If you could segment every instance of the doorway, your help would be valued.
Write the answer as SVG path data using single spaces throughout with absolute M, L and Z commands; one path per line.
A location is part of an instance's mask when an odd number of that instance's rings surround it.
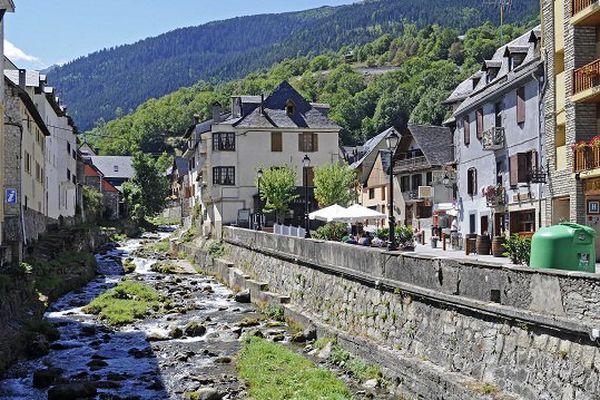
M 485 215 L 486 216 L 481 216 L 480 221 L 480 235 L 488 235 L 489 233 L 489 216 Z

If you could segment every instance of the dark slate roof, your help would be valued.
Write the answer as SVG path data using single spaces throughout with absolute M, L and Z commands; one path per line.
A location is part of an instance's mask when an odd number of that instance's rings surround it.
M 99 169 L 106 178 L 121 178 L 132 179 L 135 173 L 132 163 L 132 157 L 128 156 L 91 156 L 90 159 L 93 165 Z M 116 165 L 118 167 L 118 171 L 113 170 Z
M 186 159 L 182 157 L 175 157 L 174 164 L 180 176 L 188 173 L 188 163 Z
M 388 129 L 374 137 L 370 139 L 364 143 L 359 154 L 360 158 L 352 163 L 350 166 L 353 168 L 358 168 L 364 161 L 382 141 L 386 138 L 389 133 L 393 128 L 388 128 Z
M 382 165 L 383 170 L 385 174 L 389 176 L 390 166 L 390 161 L 389 150 L 385 149 L 380 149 L 378 152 L 381 159 Z
M 340 128 L 336 123 L 329 119 L 323 108 L 318 109 L 314 107 L 295 90 L 287 81 L 283 81 L 279 86 L 264 102 L 264 112 L 261 112 L 261 107 L 258 107 L 251 112 L 234 123 L 234 126 L 244 128 L 289 128 L 332 129 L 339 130 Z M 286 110 L 286 106 L 289 100 L 295 104 L 295 112 L 289 116 Z
M 452 131 L 448 127 L 423 125 L 413 125 L 408 127 L 409 131 L 431 166 L 441 166 L 453 162 L 454 158 L 454 152 Z

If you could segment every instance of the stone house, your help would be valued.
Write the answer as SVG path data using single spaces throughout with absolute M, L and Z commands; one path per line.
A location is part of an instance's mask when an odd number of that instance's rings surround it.
M 289 223 L 301 224 L 303 217 L 303 184 L 313 188 L 313 170 L 315 166 L 327 165 L 340 160 L 339 137 L 340 127 L 328 118 L 328 106 L 308 102 L 285 80 L 265 99 L 255 96 L 233 96 L 231 116 L 221 121 L 221 111 L 217 109 L 212 114 L 218 118 L 194 128 L 196 153 L 187 157 L 195 163 L 190 170 L 190 182 L 196 189 L 194 197 L 202 206 L 204 217 L 204 233 L 213 232 L 220 234 L 222 225 L 238 223 L 241 217 L 244 221 L 258 208 L 257 174 L 259 170 L 286 165 L 296 171 L 298 200 L 292 205 L 292 212 L 286 218 Z M 304 171 L 303 158 L 310 157 L 310 166 Z M 315 207 L 313 196 L 309 194 L 309 202 Z
M 498 235 L 509 233 L 530 235 L 546 222 L 546 157 L 541 115 L 542 93 L 544 85 L 544 73 L 540 50 L 540 28 L 535 28 L 497 50 L 491 59 L 484 62 L 481 70 L 459 85 L 445 103 L 453 105 L 455 158 L 457 167 L 457 201 L 459 227 L 461 234 Z
M 122 192 L 122 185 L 133 178 L 135 173 L 132 163 L 132 156 L 99 156 L 93 155 L 89 157 L 90 162 L 99 170 L 101 171 L 104 178 L 107 181 Z
M 46 76 L 36 71 L 26 70 L 26 85 L 34 91 L 33 99 L 39 112 L 46 124 L 51 134 L 46 140 L 45 169 L 46 177 L 45 181 L 47 197 L 45 214 L 53 220 L 68 218 L 72 219 L 75 215 L 77 206 L 77 151 L 76 128 L 65 107 L 60 103 L 60 99 L 56 96 L 53 88 L 47 85 Z M 18 85 L 19 69 L 7 69 L 4 74 Z
M 14 12 L 15 7 L 13 0 L 0 0 L 0 66 L 4 71 L 4 17 L 6 12 Z M 5 121 L 4 117 L 5 111 L 5 104 L 4 97 L 5 93 L 4 80 L 0 79 L 0 154 L 5 155 Z M 6 200 L 6 195 L 3 190 L 2 197 L 3 201 L 0 201 L 0 267 L 10 258 L 9 249 L 5 246 L 3 238 L 4 210 Z M 0 157 L 0 188 L 4 190 L 4 171 L 6 167 L 4 157 Z
M 33 88 L 27 88 L 25 70 L 19 70 L 18 85 L 5 76 L 5 142 L 3 157 L 5 161 L 4 168 L 4 193 L 8 194 L 5 200 L 5 222 L 3 227 L 5 243 L 11 248 L 13 262 L 20 262 L 22 255 L 23 246 L 38 238 L 39 234 L 45 232 L 47 226 L 46 205 L 47 198 L 45 166 L 46 140 L 50 133 L 33 100 L 34 96 Z
M 123 212 L 123 198 L 120 190 L 116 187 L 108 180 L 104 176 L 103 172 L 93 164 L 88 156 L 83 156 L 83 176 L 82 181 L 83 185 L 92 187 L 104 195 L 102 200 L 104 217 L 113 220 L 119 219 Z
M 394 205 L 397 224 L 409 226 L 418 231 L 423 231 L 427 240 L 433 235 L 432 227 L 448 228 L 450 222 L 447 217 L 453 209 L 454 191 L 450 182 L 454 174 L 453 165 L 454 158 L 451 131 L 448 127 L 417 125 L 411 125 L 403 132 L 394 156 L 394 168 L 395 188 Z M 436 231 L 435 235 L 440 236 Z
M 589 0 L 573 1 L 559 1 L 543 0 L 542 5 L 542 30 L 543 44 L 546 56 L 546 73 L 548 77 L 544 107 L 545 141 L 547 148 L 549 176 L 547 212 L 547 222 L 552 224 L 568 220 L 593 227 L 600 235 L 600 216 L 598 209 L 600 198 L 600 144 L 597 137 L 600 129 L 600 80 L 600 40 L 598 35 L 600 31 L 600 9 L 598 2 Z M 596 248 L 600 251 L 600 240 L 596 240 Z

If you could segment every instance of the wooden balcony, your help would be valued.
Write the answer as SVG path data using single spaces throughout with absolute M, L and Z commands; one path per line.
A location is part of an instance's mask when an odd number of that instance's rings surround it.
M 397 173 L 413 171 L 430 168 L 429 162 L 427 161 L 426 157 L 422 156 L 420 157 L 416 157 L 400 160 L 395 161 L 394 168 L 394 173 Z
M 600 147 L 590 146 L 591 147 L 577 148 L 574 149 L 574 171 L 577 173 L 589 171 L 600 168 Z
M 574 71 L 573 86 L 573 92 L 572 101 L 580 103 L 593 103 L 600 102 L 600 58 L 590 63 L 579 68 Z
M 493 127 L 486 130 L 482 133 L 482 146 L 484 150 L 491 151 L 499 150 L 504 148 L 505 144 L 505 131 L 503 127 Z
M 596 26 L 600 25 L 600 2 L 597 0 L 572 0 L 572 14 L 570 22 L 576 26 Z

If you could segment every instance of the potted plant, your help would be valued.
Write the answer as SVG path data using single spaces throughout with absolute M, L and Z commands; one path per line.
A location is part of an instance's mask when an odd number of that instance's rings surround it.
M 589 143 L 590 147 L 597 149 L 600 148 L 600 135 L 597 135 L 592 138 Z
M 402 250 L 409 251 L 414 251 L 415 247 L 415 237 L 411 226 L 397 226 L 395 230 L 396 235 L 399 245 Z
M 571 149 L 575 151 L 580 151 L 584 150 L 589 147 L 589 144 L 583 141 L 581 141 L 571 145 Z
M 503 185 L 490 185 L 482 188 L 482 194 L 486 199 L 486 201 L 489 207 L 496 207 L 505 204 L 505 191 Z

